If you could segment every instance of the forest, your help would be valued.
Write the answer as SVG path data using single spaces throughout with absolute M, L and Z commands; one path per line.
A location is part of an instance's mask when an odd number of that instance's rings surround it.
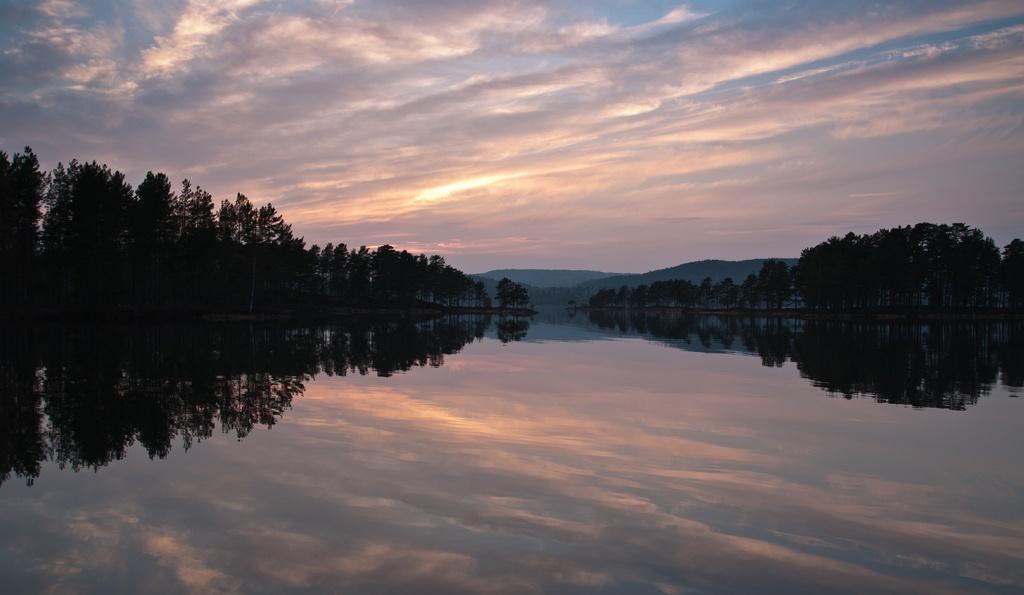
M 685 280 L 661 281 L 648 285 L 600 290 L 589 299 L 590 308 L 680 307 L 690 309 L 720 309 L 767 310 L 800 309 L 819 312 L 1003 312 L 1024 310 L 1024 241 L 1014 239 L 1001 250 L 982 231 L 961 223 L 951 224 L 920 223 L 913 226 L 897 227 L 863 235 L 850 233 L 804 249 L 795 267 L 778 260 L 765 261 L 759 272 L 737 282 L 728 277 L 716 283 L 707 277 L 700 285 Z
M 307 246 L 271 204 L 257 205 L 241 194 L 216 206 L 211 194 L 185 180 L 176 192 L 166 174 L 149 172 L 135 189 L 127 182 L 124 174 L 94 161 L 60 164 L 51 172 L 41 171 L 38 157 L 29 148 L 12 156 L 0 152 L 0 271 L 3 282 L 0 296 L 5 312 L 33 311 L 70 313 L 125 312 L 135 313 L 196 312 L 252 313 L 330 307 L 490 307 L 491 301 L 483 285 L 446 263 L 442 257 L 411 253 L 389 246 L 350 248 L 343 243 Z

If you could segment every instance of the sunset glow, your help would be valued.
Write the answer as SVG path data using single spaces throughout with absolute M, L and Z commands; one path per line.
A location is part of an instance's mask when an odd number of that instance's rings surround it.
M 99 3 L 47 0 L 0 5 L 0 145 L 11 151 L 30 144 L 49 166 L 75 158 L 105 160 L 137 182 L 151 168 L 204 185 L 219 200 L 241 193 L 274 204 L 307 242 L 393 245 L 440 254 L 467 272 L 507 266 L 570 267 L 641 271 L 701 258 L 789 256 L 828 235 L 924 221 L 961 221 L 984 228 L 1002 245 L 1024 227 L 1024 4 L 1016 0 L 780 3 L 743 0 L 699 0 L 688 3 L 613 1 L 361 1 L 267 2 L 259 0 Z

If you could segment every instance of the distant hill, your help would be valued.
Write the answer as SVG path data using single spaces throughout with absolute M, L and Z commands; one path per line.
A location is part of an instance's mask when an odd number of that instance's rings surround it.
M 515 282 L 538 288 L 574 287 L 586 282 L 620 275 L 620 273 L 613 273 L 585 270 L 531 269 L 500 269 L 472 275 L 476 277 L 485 277 L 496 281 L 506 277 Z
M 538 287 L 526 283 L 522 283 L 528 291 L 530 298 L 530 303 L 535 306 L 556 306 L 563 307 L 571 300 L 581 303 L 586 302 L 595 290 L 582 285 L 571 287 Z M 478 274 L 469 276 L 483 283 L 488 294 L 495 300 L 497 294 L 496 287 L 498 280 Z
M 526 286 L 530 295 L 531 303 L 536 306 L 565 306 L 570 300 L 584 304 L 598 289 L 611 288 L 616 289 L 624 285 L 631 287 L 645 284 L 649 285 L 657 281 L 684 279 L 698 284 L 707 276 L 716 282 L 731 276 L 738 284 L 748 275 L 758 273 L 766 259 L 752 259 L 741 261 L 707 260 L 691 262 L 672 267 L 639 274 L 620 274 L 581 270 L 519 269 L 496 270 L 470 276 L 483 282 L 492 299 L 496 294 L 496 284 L 503 276 Z M 792 266 L 798 262 L 796 258 L 777 258 Z M 571 283 L 575 279 L 583 280 Z
M 668 268 L 651 271 L 646 273 L 611 276 L 595 279 L 582 283 L 580 286 L 593 290 L 608 288 L 617 288 L 623 285 L 633 287 L 645 284 L 649 285 L 657 281 L 678 280 L 687 280 L 698 284 L 705 278 L 709 277 L 716 282 L 728 277 L 732 278 L 738 283 L 750 274 L 759 272 L 764 262 L 772 259 L 751 259 L 741 261 L 707 260 L 691 262 Z M 798 262 L 796 258 L 777 258 L 792 266 Z

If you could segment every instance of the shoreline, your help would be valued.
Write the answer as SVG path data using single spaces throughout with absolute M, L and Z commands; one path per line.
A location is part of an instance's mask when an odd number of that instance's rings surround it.
M 809 320 L 868 321 L 924 321 L 937 320 L 988 321 L 1011 320 L 1024 320 L 1024 312 L 846 312 L 822 312 L 797 309 L 724 309 L 669 307 L 646 307 L 638 308 L 577 306 L 565 309 L 575 312 L 647 313 L 664 314 L 681 314 L 699 316 L 712 316 L 766 318 L 785 318 Z
M 527 308 L 469 307 L 431 307 L 419 306 L 406 308 L 396 307 L 341 307 L 308 311 L 290 311 L 259 313 L 207 313 L 200 316 L 199 320 L 212 322 L 227 321 L 272 320 L 320 320 L 341 319 L 350 317 L 367 318 L 420 318 L 427 319 L 446 316 L 480 315 L 499 316 L 526 317 L 536 315 L 537 311 Z
M 407 307 L 345 307 L 299 309 L 257 312 L 223 312 L 196 310 L 146 311 L 123 310 L 105 311 L 43 310 L 8 312 L 0 316 L 0 323 L 8 324 L 63 323 L 73 324 L 84 323 L 161 323 L 244 322 L 324 321 L 351 319 L 394 319 L 409 318 L 425 320 L 447 316 L 469 316 L 474 315 L 528 317 L 535 315 L 538 311 L 528 308 L 411 306 Z

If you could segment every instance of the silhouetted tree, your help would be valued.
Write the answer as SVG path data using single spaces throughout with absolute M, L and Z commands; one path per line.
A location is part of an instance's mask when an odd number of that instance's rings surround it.
M 836 311 L 875 309 L 912 309 L 919 308 L 961 310 L 1003 306 L 999 298 L 1007 282 L 1006 275 L 1000 275 L 1000 254 L 993 241 L 978 230 L 960 223 L 949 225 L 920 223 L 914 226 L 884 229 L 870 235 L 848 234 L 842 238 L 835 237 L 803 251 L 795 275 L 795 287 L 804 304 L 809 308 Z
M 134 199 L 134 192 L 121 172 L 114 171 L 93 161 L 68 170 L 70 177 L 66 236 L 60 249 L 60 266 L 70 275 L 71 308 L 86 310 L 115 310 L 125 293 L 123 284 L 125 269 L 124 257 L 129 239 L 129 210 Z
M 40 171 L 38 159 L 31 149 L 26 147 L 23 154 L 15 154 L 10 160 L 6 153 L 0 152 L 0 286 L 0 305 L 5 307 L 22 306 L 30 303 L 35 274 L 38 227 L 40 211 L 47 177 Z
M 763 263 L 757 279 L 760 296 L 767 301 L 770 308 L 779 309 L 783 307 L 792 294 L 789 268 L 784 261 L 774 260 L 768 260 Z
M 513 291 L 512 300 L 513 308 L 526 307 L 529 303 L 529 293 L 525 286 L 520 284 L 516 284 Z
M 199 186 L 193 186 L 188 179 L 182 181 L 181 188 L 174 200 L 172 212 L 175 242 L 174 251 L 171 257 L 171 282 L 166 284 L 173 288 L 178 306 L 193 308 L 216 303 L 221 277 L 217 274 L 220 255 L 213 197 Z
M 501 309 L 509 308 L 516 309 L 527 304 L 529 300 L 528 290 L 520 284 L 512 281 L 505 276 L 497 284 L 497 296 Z
M 1005 305 L 1014 308 L 1024 308 L 1024 241 L 1015 239 L 1004 247 L 1000 269 L 1001 280 L 1006 293 Z
M 173 215 L 176 199 L 171 189 L 171 182 L 165 175 L 148 172 L 144 180 L 135 191 L 135 202 L 131 205 L 129 258 L 130 266 L 130 283 L 137 307 L 157 307 L 166 291 L 162 284 L 169 280 L 170 264 L 176 249 L 177 232 Z
M 725 277 L 716 287 L 717 298 L 720 305 L 726 308 L 732 308 L 736 306 L 739 300 L 739 292 L 740 288 L 734 283 L 731 277 Z
M 474 283 L 474 302 L 477 307 L 491 307 L 491 299 L 487 291 L 483 282 L 479 281 Z

